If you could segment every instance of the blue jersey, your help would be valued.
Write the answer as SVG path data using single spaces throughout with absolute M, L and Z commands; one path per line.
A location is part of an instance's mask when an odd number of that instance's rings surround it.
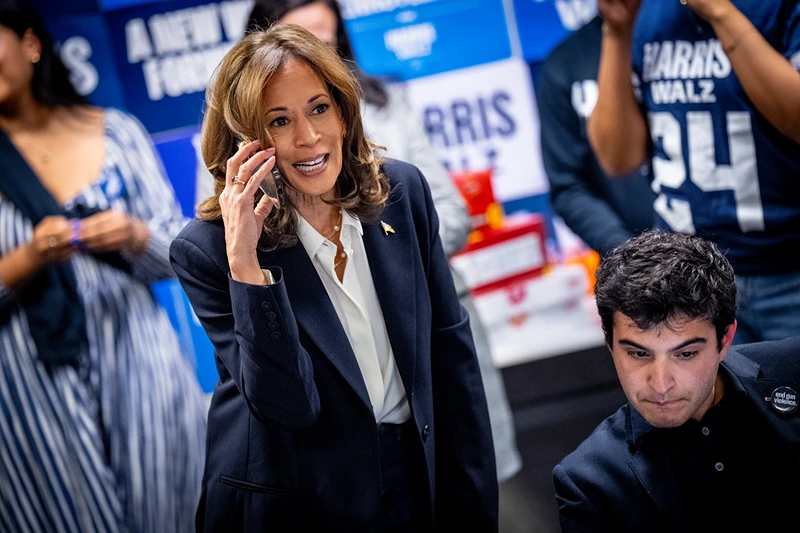
M 791 259 L 800 249 L 800 146 L 779 133 L 760 113 L 747 96 L 710 24 L 676 0 L 643 0 L 633 36 L 633 67 L 641 92 L 640 98 L 647 114 L 653 146 L 653 188 L 656 193 L 655 210 L 667 226 L 675 231 L 700 235 L 716 243 L 727 255 L 738 274 L 765 274 L 799 270 L 798 263 Z M 775 49 L 800 69 L 800 0 L 736 0 L 735 4 Z

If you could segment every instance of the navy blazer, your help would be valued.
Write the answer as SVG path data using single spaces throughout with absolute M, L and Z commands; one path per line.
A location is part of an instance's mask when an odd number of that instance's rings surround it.
M 277 283 L 265 287 L 240 283 L 230 279 L 222 221 L 191 221 L 171 245 L 171 261 L 196 313 L 213 344 L 220 377 L 213 394 L 208 423 L 207 459 L 197 523 L 199 531 L 378 531 L 380 497 L 378 433 L 371 403 L 352 348 L 313 264 L 301 243 L 275 252 L 258 252 L 259 263 L 274 274 Z M 438 222 L 427 183 L 414 166 L 388 159 L 382 168 L 392 188 L 387 206 L 377 221 L 363 224 L 363 239 L 385 323 L 426 462 L 436 530 L 497 531 L 497 481 L 487 406 L 466 312 L 461 308 L 438 233 Z M 392 226 L 394 233 L 385 232 L 380 221 Z
M 632 437 L 631 422 L 631 407 L 629 402 L 607 419 L 572 453 L 556 466 L 553 472 L 562 530 L 566 533 L 581 532 L 691 532 L 695 530 L 689 520 L 676 477 L 671 468 L 667 453 L 662 448 L 658 439 L 644 439 L 637 444 Z M 800 336 L 782 341 L 756 343 L 732 347 L 721 364 L 740 380 L 750 399 L 784 445 L 787 465 L 800 470 L 800 418 L 797 412 L 790 416 L 778 414 L 765 399 L 779 386 L 788 386 L 800 392 Z M 796 484 L 796 479 L 786 480 Z

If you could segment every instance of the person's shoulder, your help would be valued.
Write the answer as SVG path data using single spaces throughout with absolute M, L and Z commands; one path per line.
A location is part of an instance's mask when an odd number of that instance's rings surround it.
M 791 378 L 800 381 L 800 336 L 794 336 L 782 340 L 757 342 L 733 346 L 730 348 L 725 360 L 727 366 L 740 373 L 744 372 L 748 362 L 757 365 L 764 376 L 770 379 Z
M 153 143 L 150 135 L 143 123 L 133 114 L 125 110 L 114 107 L 108 107 L 103 109 L 103 119 L 106 135 L 122 142 L 142 142 Z
M 400 135 L 404 133 L 406 125 L 417 119 L 416 113 L 413 111 L 405 84 L 398 82 L 391 82 L 384 86 L 388 100 L 385 105 L 379 108 L 375 104 L 364 103 L 362 111 L 362 120 L 364 124 L 365 131 L 378 135 L 378 145 L 385 141 L 382 137 L 393 134 Z
M 218 237 L 220 234 L 224 239 L 224 226 L 221 218 L 216 220 L 202 220 L 197 218 L 193 218 L 186 224 L 178 234 L 177 239 L 183 239 L 194 243 L 201 242 Z
M 104 117 L 107 124 L 120 127 L 134 127 L 138 129 L 145 129 L 144 126 L 138 118 L 130 112 L 116 107 L 108 107 L 103 109 Z
M 421 190 L 421 186 L 423 179 L 421 172 L 415 165 L 400 160 L 389 158 L 384 158 L 381 167 L 381 171 L 388 180 L 394 190 L 397 186 L 402 187 L 411 188 L 415 190 Z
M 410 210 L 414 219 L 419 223 L 430 221 L 434 208 L 430 190 L 422 173 L 415 165 L 399 160 L 388 158 L 384 158 L 381 168 L 382 172 L 389 182 L 390 190 L 387 207 L 395 208 L 402 206 Z
M 590 435 L 572 452 L 565 457 L 558 465 L 572 478 L 596 479 L 619 473 L 628 469 L 628 460 L 631 454 L 631 448 L 628 442 L 627 432 L 630 404 L 625 404 L 613 414 L 600 423 Z
M 399 82 L 386 83 L 384 87 L 387 94 L 387 107 L 394 110 L 409 111 L 412 109 L 408 92 L 408 87 L 405 83 Z
M 190 244 L 189 248 L 195 248 L 200 250 L 209 256 L 221 254 L 225 255 L 225 241 L 224 226 L 221 219 L 211 221 L 194 218 L 185 225 L 171 244 L 171 250 L 185 247 L 186 243 Z
M 602 36 L 601 32 L 602 20 L 597 16 L 575 31 L 555 47 L 548 55 L 543 63 L 543 70 L 549 72 L 553 75 L 560 73 L 563 75 L 576 65 L 576 59 L 585 57 L 589 51 L 596 50 L 599 58 L 599 50 Z

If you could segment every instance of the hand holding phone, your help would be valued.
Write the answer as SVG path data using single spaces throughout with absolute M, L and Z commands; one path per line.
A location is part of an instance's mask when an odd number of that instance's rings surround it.
M 240 282 L 264 284 L 264 277 L 259 264 L 257 253 L 258 245 L 264 231 L 267 218 L 277 205 L 281 195 L 276 187 L 276 198 L 259 192 L 259 186 L 266 175 L 269 184 L 273 178 L 271 171 L 274 165 L 274 148 L 260 149 L 261 144 L 257 141 L 246 143 L 240 148 L 226 162 L 225 186 L 219 195 L 219 204 L 225 231 L 226 251 L 233 279 Z M 269 164 L 264 168 L 263 163 Z
M 258 186 L 262 193 L 270 197 L 277 208 L 282 209 L 284 205 L 284 192 L 282 183 L 283 179 L 276 162 L 270 172 L 264 176 Z M 239 148 L 248 143 L 248 141 L 240 141 Z M 252 171 L 254 176 L 263 164 Z

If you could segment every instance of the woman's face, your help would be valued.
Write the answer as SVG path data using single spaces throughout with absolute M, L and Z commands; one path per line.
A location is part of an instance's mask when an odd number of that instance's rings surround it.
M 319 1 L 292 10 L 282 17 L 278 22 L 289 24 L 294 24 L 305 29 L 327 44 L 335 48 L 337 45 L 337 19 L 333 10 L 323 2 Z
M 284 177 L 296 191 L 287 191 L 291 195 L 297 193 L 313 198 L 332 199 L 334 195 L 334 188 L 342 169 L 342 157 L 344 126 L 339 110 L 320 75 L 302 60 L 290 59 L 276 71 L 265 90 L 265 105 L 268 128 L 275 144 L 277 163 Z
M 4 104 L 11 100 L 18 98 L 21 93 L 31 90 L 30 86 L 33 75 L 33 60 L 38 44 L 38 40 L 29 29 L 22 39 L 12 30 L 0 24 L 0 105 Z

